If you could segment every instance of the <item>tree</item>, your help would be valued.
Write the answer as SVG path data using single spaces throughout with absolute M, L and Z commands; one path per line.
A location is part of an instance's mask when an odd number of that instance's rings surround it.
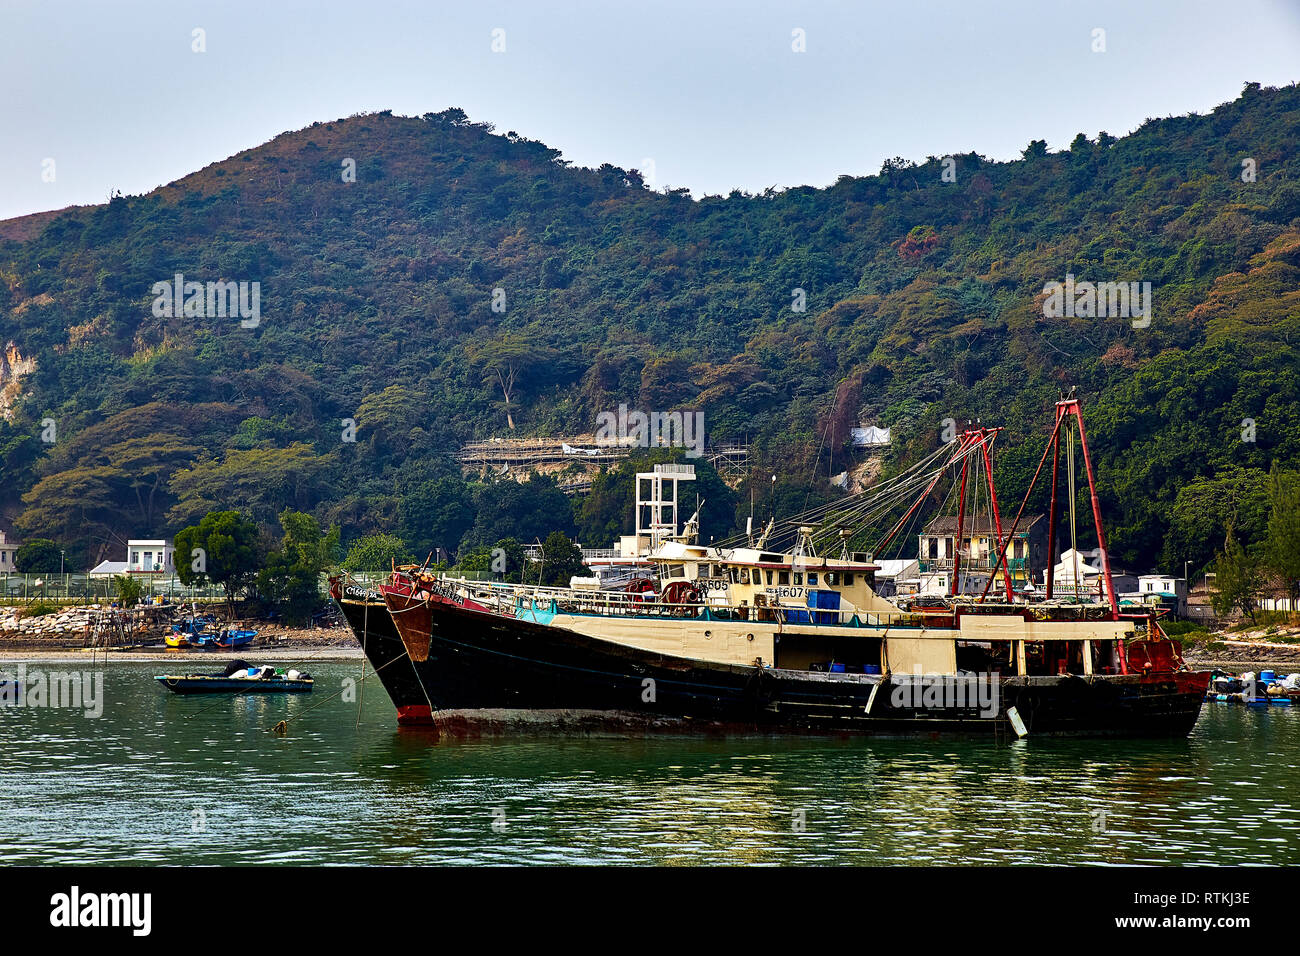
M 545 586 L 568 587 L 571 577 L 589 575 L 590 571 L 584 566 L 581 549 L 564 534 L 557 531 L 550 533 L 542 544 L 542 559 L 540 573 L 541 583 Z
M 736 494 L 722 480 L 715 469 L 703 459 L 687 459 L 679 449 L 652 449 L 621 461 L 616 469 L 600 471 L 594 478 L 591 491 L 576 504 L 575 520 L 580 540 L 592 547 L 607 547 L 622 535 L 632 533 L 635 526 L 635 476 L 637 472 L 651 471 L 654 464 L 673 461 L 695 464 L 697 480 L 679 485 L 679 521 L 683 523 L 693 514 L 697 496 L 702 502 L 700 521 L 700 541 L 707 544 L 711 538 L 729 535 L 735 523 Z M 803 482 L 798 499 L 798 511 L 819 504 L 821 500 L 808 501 L 807 483 Z
M 461 576 L 479 579 L 503 581 L 507 583 L 525 583 L 525 570 L 529 575 L 529 582 L 534 584 L 536 579 L 530 576 L 537 572 L 531 568 L 522 545 L 515 538 L 504 538 L 489 546 L 485 545 L 465 552 L 456 567 L 455 573 Z
M 539 539 L 558 529 L 568 535 L 573 529 L 572 502 L 558 487 L 551 476 L 532 475 L 527 482 L 517 482 L 507 479 L 482 487 L 477 495 L 475 520 L 461 545 L 471 547 L 511 537 L 524 541 Z
M 61 569 L 61 556 L 59 547 L 55 541 L 43 538 L 33 538 L 25 542 L 15 553 L 15 565 L 18 571 L 25 573 L 58 573 Z
M 132 607 L 139 603 L 144 586 L 140 580 L 130 575 L 113 575 L 112 580 L 112 585 L 120 606 L 124 607 Z
M 1231 525 L 1236 535 L 1248 546 L 1263 539 L 1268 517 L 1269 495 L 1269 476 L 1261 469 L 1231 467 L 1223 470 L 1211 477 L 1194 479 L 1179 487 L 1168 515 L 1169 524 L 1161 557 L 1165 566 L 1181 566 L 1184 560 L 1190 561 L 1193 569 L 1205 567 L 1212 559 L 1227 527 Z
M 1239 544 L 1230 526 L 1227 533 L 1224 551 L 1217 555 L 1214 564 L 1217 590 L 1211 602 L 1216 613 L 1222 616 L 1238 611 L 1249 615 L 1251 622 L 1255 621 L 1255 605 L 1263 583 L 1258 562 Z
M 318 520 L 312 514 L 285 509 L 278 517 L 283 534 L 282 548 L 299 564 L 315 573 L 319 574 L 337 562 L 340 545 L 340 529 L 333 525 L 327 533 L 323 531 Z
M 375 533 L 357 539 L 350 548 L 342 566 L 346 571 L 387 571 L 394 565 L 414 563 L 415 559 L 401 537 L 387 533 Z
M 422 481 L 412 493 L 403 496 L 399 505 L 402 534 L 418 554 L 425 554 L 439 547 L 454 551 L 465 534 L 474 523 L 476 511 L 473 495 L 469 485 L 457 476 L 447 476 L 439 479 Z
M 554 350 L 517 335 L 505 335 L 478 348 L 471 357 L 473 362 L 484 370 L 485 378 L 490 382 L 494 381 L 501 391 L 509 429 L 513 431 L 515 426 L 511 409 L 516 389 L 528 380 L 545 378 L 557 356 Z
M 241 590 L 254 582 L 260 563 L 258 525 L 236 511 L 208 512 L 197 525 L 184 528 L 175 537 L 177 575 L 183 583 L 190 587 L 216 584 L 224 588 L 229 612 L 233 615 L 234 597 Z
M 305 513 L 286 510 L 279 515 L 283 536 L 281 547 L 268 556 L 257 577 L 257 592 L 263 599 L 278 610 L 284 620 L 292 624 L 306 623 L 320 601 L 320 574 L 338 559 L 339 529 L 333 526 L 326 534 L 315 517 Z
M 168 511 L 168 519 L 175 522 L 190 520 L 232 502 L 239 502 L 256 521 L 271 526 L 279 512 L 287 507 L 300 507 L 315 504 L 326 464 L 309 445 L 297 442 L 284 449 L 273 448 L 233 449 L 227 451 L 224 459 L 199 462 L 172 475 L 169 487 L 178 502 Z
M 1285 581 L 1289 596 L 1293 603 L 1300 599 L 1300 476 L 1293 472 L 1283 472 L 1274 464 L 1270 473 L 1271 483 L 1271 508 L 1267 526 L 1266 550 L 1271 567 Z
M 279 550 L 268 555 L 264 565 L 257 574 L 257 591 L 259 596 L 278 611 L 283 620 L 291 624 L 302 624 L 307 622 L 321 599 L 319 584 L 319 574 L 295 560 L 291 550 Z

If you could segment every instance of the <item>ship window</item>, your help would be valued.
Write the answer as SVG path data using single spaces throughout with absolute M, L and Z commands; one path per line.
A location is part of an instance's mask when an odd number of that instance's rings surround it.
M 853 573 L 847 572 L 844 575 L 844 582 L 843 582 L 845 586 L 852 586 L 854 583 L 854 577 Z
M 816 587 L 818 583 L 818 574 L 810 572 L 808 575 L 808 585 L 811 587 Z
M 803 574 L 800 572 L 793 572 L 793 585 L 802 585 L 803 581 Z
M 825 581 L 828 586 L 835 586 L 838 582 L 836 573 L 832 572 L 828 572 L 825 576 Z
M 789 571 L 780 571 L 778 578 L 778 585 L 789 585 L 790 582 Z

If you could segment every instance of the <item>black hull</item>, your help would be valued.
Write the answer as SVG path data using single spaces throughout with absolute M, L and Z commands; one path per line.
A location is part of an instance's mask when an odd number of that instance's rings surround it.
M 438 723 L 472 732 L 480 721 L 484 729 L 521 724 L 510 716 L 526 712 L 550 713 L 561 723 L 577 715 L 608 714 L 611 727 L 627 729 L 640 722 L 649 730 L 676 728 L 749 732 L 857 733 L 896 736 L 950 734 L 1016 736 L 1008 711 L 1014 707 L 1029 736 L 1179 737 L 1188 735 L 1197 720 L 1209 675 L 1186 672 L 1153 676 L 1059 677 L 1009 677 L 999 681 L 997 706 L 912 706 L 898 682 L 859 674 L 828 674 L 708 663 L 647 652 L 545 625 L 464 609 L 434 600 L 417 626 L 429 631 L 429 660 L 415 663 Z
M 399 724 L 428 724 L 432 722 L 432 711 L 414 664 L 408 656 L 388 610 L 376 592 L 370 591 L 368 608 L 364 598 L 345 596 L 336 601 L 377 676 L 397 710 Z M 365 590 L 349 584 L 351 589 L 361 592 Z

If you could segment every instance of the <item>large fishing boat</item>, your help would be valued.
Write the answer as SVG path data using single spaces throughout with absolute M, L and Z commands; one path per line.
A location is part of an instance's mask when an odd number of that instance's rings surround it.
M 344 576 L 334 576 L 329 581 L 330 595 L 338 605 L 379 680 L 396 708 L 399 724 L 432 724 L 432 709 L 414 665 L 408 655 L 379 590 Z M 391 579 L 387 586 L 399 590 L 403 587 L 401 580 Z
M 1078 401 L 1070 399 L 1057 404 L 1056 423 L 1024 502 L 1053 455 L 1049 541 L 1054 539 L 1061 444 L 1068 434 L 1072 508 L 1075 428 L 1082 448 L 1105 583 L 1105 604 L 1054 599 L 1050 575 L 1045 600 L 1030 603 L 1013 592 L 1006 558 L 1026 503 L 1004 534 L 992 474 L 991 449 L 999 429 L 972 428 L 890 482 L 741 539 L 703 547 L 676 526 L 676 481 L 672 487 L 671 523 L 666 519 L 667 499 L 651 500 L 655 586 L 624 593 L 465 581 L 410 569 L 379 589 L 437 724 L 452 730 L 580 716 L 622 727 L 891 734 L 971 733 L 1029 735 L 1181 736 L 1191 732 L 1210 677 L 1186 668 L 1179 645 L 1161 631 L 1155 612 L 1123 613 L 1116 599 Z M 851 549 L 860 531 L 891 515 L 877 553 L 907 529 L 945 476 L 957 498 L 957 542 L 968 515 L 973 520 L 982 483 L 996 533 L 997 560 L 988 563 L 982 592 L 974 596 L 960 546 L 952 553 L 951 594 L 909 610 L 876 594 L 873 553 Z M 683 472 L 659 471 L 660 480 Z

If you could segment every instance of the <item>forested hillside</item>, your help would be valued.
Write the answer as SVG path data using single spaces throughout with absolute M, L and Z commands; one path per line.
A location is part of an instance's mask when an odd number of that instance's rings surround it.
M 627 512 L 626 476 L 598 483 L 589 500 L 566 501 L 555 489 L 463 481 L 451 455 L 463 440 L 500 435 L 592 432 L 599 411 L 702 409 L 709 440 L 748 439 L 757 455 L 754 488 L 760 513 L 834 495 L 826 479 L 851 463 L 848 429 L 862 421 L 895 429 L 886 474 L 936 448 L 946 419 L 1004 425 L 997 472 L 1005 497 L 1019 499 L 1040 456 L 1055 399 L 1072 387 L 1082 396 L 1116 557 L 1137 567 L 1208 562 L 1230 522 L 1247 542 L 1264 532 L 1270 467 L 1300 464 L 1300 89 L 1253 86 L 1209 114 L 1151 120 L 1127 137 L 1079 138 L 1057 154 L 1036 140 L 1016 162 L 993 163 L 976 154 L 888 162 L 876 176 L 844 176 L 832 186 L 702 198 L 648 189 L 636 170 L 575 168 L 546 145 L 469 120 L 459 109 L 417 117 L 365 114 L 285 134 L 150 193 L 63 212 L 29 239 L 0 238 L 0 345 L 13 344 L 0 368 L 0 525 L 70 544 L 92 563 L 134 534 L 175 532 L 213 510 L 236 507 L 269 529 L 284 508 L 310 511 L 349 538 L 393 530 L 414 550 L 481 546 L 515 523 L 522 541 L 556 530 L 606 538 Z M 1151 282 L 1152 320 L 1144 329 L 1123 318 L 1045 318 L 1043 285 L 1070 275 L 1084 282 Z M 260 319 L 156 314 L 154 283 L 185 280 L 260 282 Z M 716 485 L 705 536 L 729 533 L 751 497 Z

